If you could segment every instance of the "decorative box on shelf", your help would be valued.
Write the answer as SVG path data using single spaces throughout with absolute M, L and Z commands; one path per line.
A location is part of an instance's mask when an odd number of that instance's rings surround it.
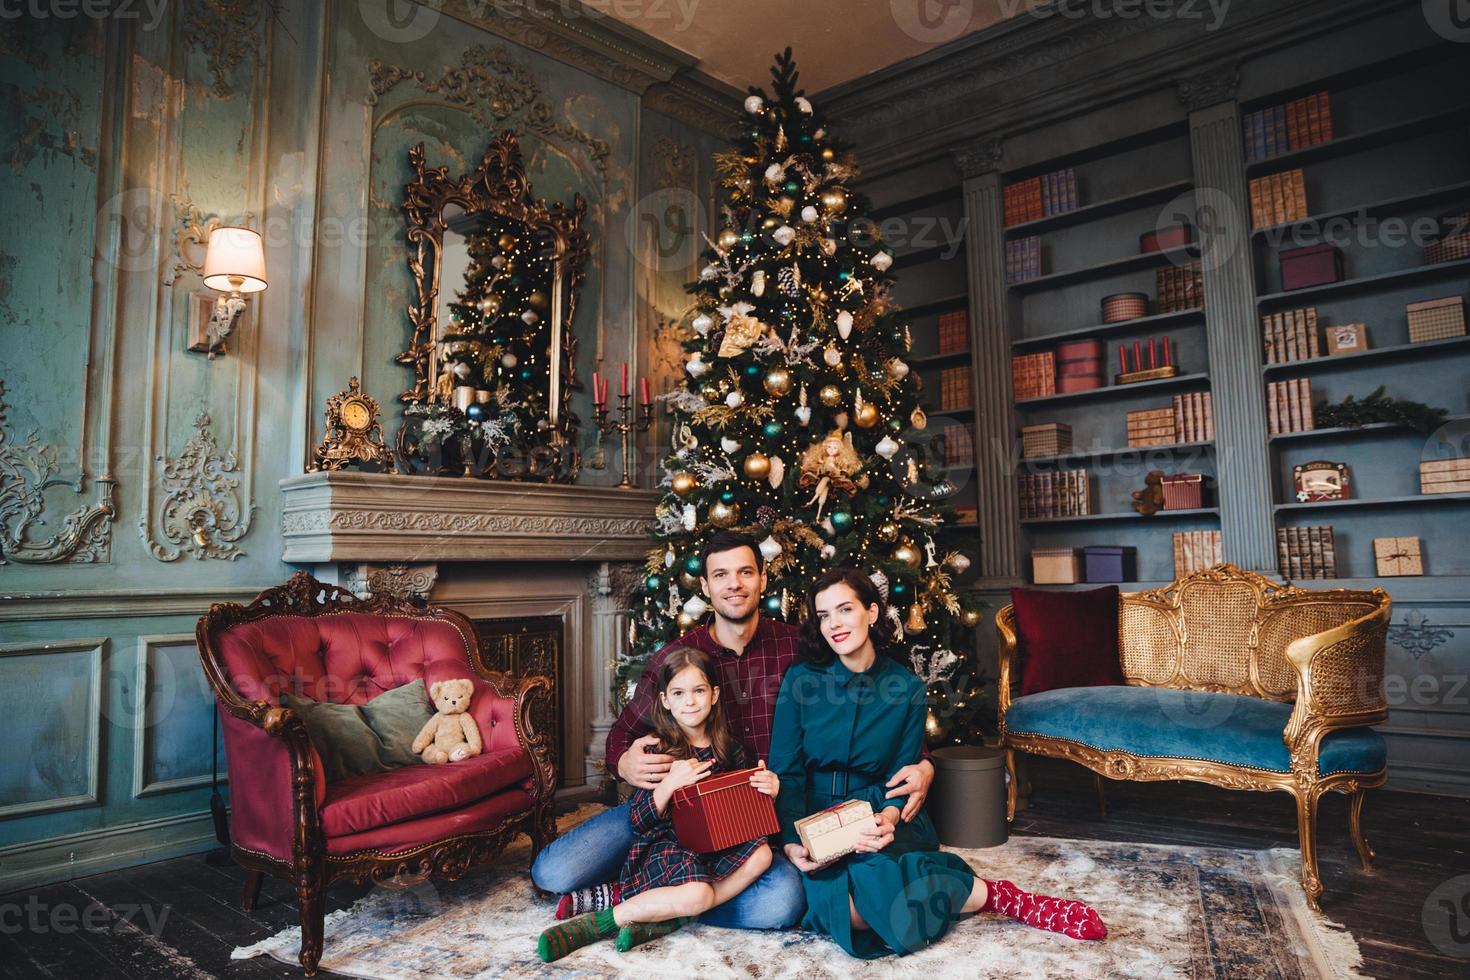
M 1140 253 L 1149 253 L 1182 247 L 1193 242 L 1193 228 L 1188 224 L 1181 223 L 1160 228 L 1140 236 Z
M 1105 354 L 1104 342 L 1100 340 L 1080 340 L 1060 344 L 1056 350 L 1057 392 L 1062 393 L 1088 390 L 1103 387 L 1105 383 L 1103 361 Z
M 1136 577 L 1136 548 L 1121 546 L 1086 546 L 1082 549 L 1084 567 L 1085 583 L 1117 583 L 1134 581 Z
M 1028 459 L 1042 457 L 1060 456 L 1072 450 L 1072 430 L 1068 424 L 1052 422 L 1025 426 L 1022 429 L 1022 457 Z
M 1453 296 L 1409 304 L 1406 309 L 1410 342 L 1417 343 L 1458 337 L 1466 335 L 1466 326 L 1463 297 Z
M 1282 290 L 1288 291 L 1339 282 L 1344 278 L 1343 256 L 1340 250 L 1331 244 L 1316 244 L 1282 251 L 1279 256 Z
M 1327 349 L 1330 354 L 1340 354 L 1359 353 L 1368 349 L 1366 326 L 1362 324 L 1329 325 L 1326 329 Z
M 1424 247 L 1424 264 L 1436 264 L 1470 257 L 1470 212 L 1446 215 L 1439 219 L 1440 226 L 1446 230 L 1442 236 Z
M 1296 500 L 1305 503 L 1348 499 L 1350 495 L 1350 479 L 1347 464 L 1339 462 L 1320 460 L 1294 465 L 1293 470 L 1293 483 Z
M 1373 539 L 1376 572 L 1379 577 L 1422 576 L 1424 571 L 1420 537 L 1381 537 Z
M 854 853 L 860 835 L 864 829 L 872 827 L 874 814 L 871 805 L 866 800 L 850 800 L 797 820 L 794 826 L 810 860 L 823 864 Z
M 1148 296 L 1140 292 L 1128 292 L 1105 296 L 1101 303 L 1102 322 L 1107 324 L 1142 318 L 1148 315 Z
M 1165 510 L 1199 509 L 1203 507 L 1203 475 L 1198 473 L 1164 475 L 1162 482 Z
M 1032 550 L 1033 584 L 1076 584 L 1083 581 L 1081 553 L 1075 548 L 1041 548 Z
M 1137 410 L 1128 412 L 1126 417 L 1127 443 L 1130 448 L 1140 448 L 1163 445 L 1170 445 L 1178 442 L 1174 408 L 1168 408 Z
M 1470 457 L 1427 460 L 1420 461 L 1420 481 L 1421 493 L 1426 494 L 1453 493 L 1470 492 Z
M 771 798 L 757 791 L 749 782 L 753 769 L 743 769 L 708 777 L 700 782 L 675 790 L 671 801 L 672 817 L 676 835 L 681 844 L 698 853 L 714 852 L 779 832 L 779 825 Z

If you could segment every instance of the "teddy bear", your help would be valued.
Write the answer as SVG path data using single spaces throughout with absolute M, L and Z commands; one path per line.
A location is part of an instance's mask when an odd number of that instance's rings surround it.
M 434 764 L 460 761 L 480 754 L 483 748 L 481 736 L 474 718 L 467 713 L 474 687 L 471 679 L 454 679 L 436 682 L 430 686 L 429 694 L 438 711 L 423 727 L 412 743 L 412 750 L 420 754 L 424 762 Z

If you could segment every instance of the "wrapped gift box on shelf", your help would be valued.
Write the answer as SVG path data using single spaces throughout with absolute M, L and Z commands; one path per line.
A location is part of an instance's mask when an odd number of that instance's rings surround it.
M 810 860 L 822 865 L 854 852 L 859 835 L 866 828 L 872 828 L 874 815 L 871 805 L 863 800 L 850 800 L 796 821 L 795 828 Z
M 1461 457 L 1448 459 L 1422 460 L 1420 466 L 1421 493 L 1425 494 L 1470 492 L 1470 457 Z
M 1422 576 L 1424 573 L 1420 539 L 1416 537 L 1382 537 L 1373 539 L 1374 551 L 1377 575 L 1381 577 Z
M 1344 278 L 1343 257 L 1340 250 L 1329 244 L 1317 244 L 1282 251 L 1279 256 L 1282 290 L 1287 291 L 1339 282 Z
M 1203 494 L 1203 475 L 1195 473 L 1164 475 L 1162 482 L 1165 510 L 1198 509 L 1204 507 Z
M 1033 584 L 1074 584 L 1082 582 L 1082 562 L 1078 550 L 1074 548 L 1044 548 L 1032 550 L 1033 572 Z
M 675 790 L 671 801 L 672 817 L 677 838 L 686 847 L 698 853 L 714 852 L 779 832 L 779 825 L 771 798 L 757 791 L 749 782 L 753 769 L 744 769 L 707 777 L 698 783 Z
M 1132 547 L 1116 546 L 1086 546 L 1082 549 L 1084 563 L 1085 579 L 1086 583 L 1118 583 L 1135 581 L 1136 549 Z

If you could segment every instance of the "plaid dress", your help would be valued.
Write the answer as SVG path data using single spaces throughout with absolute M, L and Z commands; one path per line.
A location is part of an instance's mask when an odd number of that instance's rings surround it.
M 630 801 L 630 817 L 635 833 L 634 841 L 626 859 L 620 877 L 621 897 L 625 900 L 648 889 L 697 882 L 713 883 L 726 877 L 742 865 L 767 839 L 761 838 L 716 852 L 701 855 L 684 847 L 676 838 L 671 815 L 659 816 L 652 799 L 652 791 L 639 789 Z M 702 761 L 714 759 L 713 750 L 695 748 L 695 756 Z M 710 772 L 720 772 L 717 762 Z M 742 759 L 738 768 L 746 767 L 747 763 Z

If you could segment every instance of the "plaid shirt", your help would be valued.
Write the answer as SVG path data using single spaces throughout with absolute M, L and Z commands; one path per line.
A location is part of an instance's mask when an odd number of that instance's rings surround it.
M 768 759 L 773 716 L 781 682 L 788 667 L 797 661 L 800 644 L 798 627 L 761 615 L 754 635 L 740 655 L 720 644 L 714 637 L 710 624 L 702 625 L 656 651 L 649 659 L 635 689 L 634 695 L 610 730 L 606 742 L 606 763 L 609 774 L 617 775 L 619 761 L 634 740 L 653 731 L 649 719 L 657 697 L 656 678 L 667 651 L 680 646 L 691 646 L 710 654 L 717 660 L 721 676 L 717 680 L 731 731 L 758 761 Z

